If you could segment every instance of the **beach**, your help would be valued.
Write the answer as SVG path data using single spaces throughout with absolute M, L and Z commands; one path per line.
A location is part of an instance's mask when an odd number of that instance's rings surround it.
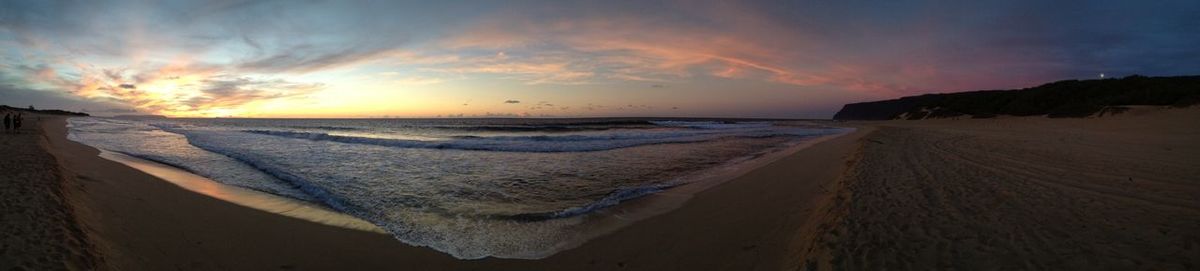
M 1046 119 L 1041 117 L 871 122 L 879 128 L 865 139 L 859 161 L 839 187 L 842 200 L 829 210 L 831 218 L 814 251 L 816 267 L 855 270 L 901 269 L 943 269 L 1166 270 L 1188 270 L 1200 267 L 1200 200 L 1200 125 L 1200 110 L 1139 107 L 1125 113 L 1098 118 Z
M 648 218 L 547 258 L 534 260 L 501 259 L 461 260 L 431 249 L 409 246 L 386 234 L 330 226 L 241 206 L 190 191 L 118 163 L 98 157 L 99 150 L 66 139 L 65 121 L 59 117 L 43 126 L 49 139 L 48 149 L 60 159 L 69 173 L 67 183 L 79 183 L 80 221 L 89 228 L 108 266 L 118 269 L 333 269 L 349 267 L 368 269 L 388 269 L 402 266 L 427 270 L 529 270 L 582 269 L 605 270 L 617 268 L 646 269 L 697 269 L 715 266 L 732 269 L 762 268 L 773 269 L 796 264 L 784 260 L 793 236 L 811 220 L 806 219 L 827 192 L 823 188 L 840 173 L 845 160 L 828 158 L 850 153 L 864 130 L 815 145 L 715 187 L 692 195 L 685 206 L 665 214 Z M 644 203 L 636 200 L 625 204 L 628 209 Z M 731 261 L 727 255 L 738 255 L 738 260 Z
M 1137 2 L 913 1 L 882 3 L 787 1 L 83 1 L 4 0 L 0 4 L 0 112 L 6 132 L 0 134 L 0 271 L 54 270 L 896 270 L 1200 270 L 1200 60 L 1200 1 Z
M 80 196 L 75 182 L 64 182 L 62 169 L 54 156 L 46 152 L 48 141 L 38 127 L 43 120 L 49 120 L 50 125 L 61 125 L 61 117 L 44 117 L 25 115 L 25 125 L 18 134 L 7 131 L 0 135 L 0 188 L 0 211 L 3 215 L 0 224 L 0 270 L 34 270 L 65 269 L 86 270 L 95 268 L 99 258 L 95 248 L 77 219 L 78 209 L 87 205 L 76 201 Z
M 1200 246 L 1196 233 L 1200 168 L 1200 130 L 1193 124 L 1200 116 L 1197 109 L 1140 109 L 1105 118 L 1051 119 L 1037 117 L 840 123 L 857 131 L 808 147 L 728 181 L 694 194 L 680 208 L 641 220 L 541 260 L 497 259 L 461 260 L 428 248 L 409 246 L 386 234 L 327 225 L 246 207 L 196 193 L 124 165 L 99 157 L 99 150 L 66 139 L 65 118 L 47 116 L 41 126 L 43 148 L 11 148 L 12 152 L 52 154 L 59 168 L 66 205 L 50 205 L 64 211 L 59 217 L 73 217 L 82 231 L 80 238 L 95 248 L 73 254 L 84 263 L 94 262 L 102 269 L 143 270 L 382 269 L 457 270 L 729 270 L 997 268 L 1086 268 L 1119 267 L 1159 269 L 1196 269 Z M 654 197 L 626 202 L 610 211 L 618 218 L 622 208 L 638 208 Z

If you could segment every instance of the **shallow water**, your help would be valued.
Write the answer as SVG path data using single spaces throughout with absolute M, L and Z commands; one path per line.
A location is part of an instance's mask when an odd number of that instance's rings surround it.
M 365 231 L 383 233 L 388 233 L 369 222 L 329 209 L 317 204 L 279 196 L 241 187 L 222 184 L 207 178 L 184 171 L 174 167 L 114 152 L 102 151 L 100 157 L 121 163 L 159 178 L 191 191 L 244 206 L 328 225 Z
M 713 168 L 733 166 L 817 137 L 846 131 L 838 128 L 785 125 L 769 122 L 690 121 L 650 121 L 639 119 L 445 119 L 427 120 L 365 119 L 336 120 L 260 119 L 206 119 L 128 120 L 97 118 L 70 118 L 70 139 L 103 149 L 173 166 L 222 183 L 318 204 L 367 220 L 409 244 L 427 246 L 461 258 L 501 257 L 512 258 L 536 258 L 546 256 L 579 242 L 587 215 L 624 201 L 696 181 Z

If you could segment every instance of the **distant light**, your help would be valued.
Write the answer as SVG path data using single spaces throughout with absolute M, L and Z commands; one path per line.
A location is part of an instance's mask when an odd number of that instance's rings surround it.
M 1102 80 L 1105 76 L 1105 75 L 1104 73 L 1100 73 L 1099 76 Z

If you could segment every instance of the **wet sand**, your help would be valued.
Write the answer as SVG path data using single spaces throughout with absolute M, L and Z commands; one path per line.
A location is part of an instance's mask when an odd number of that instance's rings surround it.
M 153 176 L 174 184 L 187 190 L 243 206 L 324 224 L 366 231 L 385 233 L 385 231 L 366 221 L 316 204 L 288 198 L 241 187 L 223 184 L 201 176 L 170 166 L 118 153 L 101 150 L 100 157 L 126 165 Z

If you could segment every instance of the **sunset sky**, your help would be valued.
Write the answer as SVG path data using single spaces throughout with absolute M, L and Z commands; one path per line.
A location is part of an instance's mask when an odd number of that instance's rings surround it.
M 1049 81 L 1140 74 L 1156 76 L 1200 74 L 1200 1 L 916 1 L 667 2 L 633 1 L 566 2 L 562 1 L 120 1 L 0 1 L 0 104 L 81 110 L 97 114 L 159 114 L 184 117 L 282 117 L 591 116 L 692 116 L 828 118 L 845 103 L 937 92 L 1028 87 Z

